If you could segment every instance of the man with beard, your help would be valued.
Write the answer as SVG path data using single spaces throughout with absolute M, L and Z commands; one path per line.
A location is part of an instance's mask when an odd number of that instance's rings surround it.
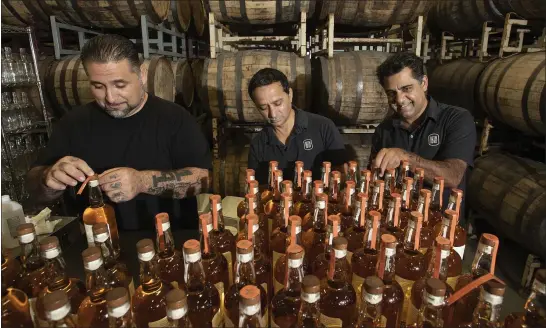
M 111 202 L 115 203 L 116 215 L 119 227 L 127 229 L 151 228 L 154 224 L 154 216 L 160 212 L 168 212 L 174 225 L 188 223 L 192 226 L 197 226 L 197 204 L 194 196 L 208 189 L 209 170 L 212 162 L 209 146 L 194 118 L 182 107 L 147 93 L 144 87 L 147 81 L 147 70 L 140 62 L 137 49 L 131 41 L 119 35 L 100 35 L 88 41 L 83 48 L 80 57 L 89 79 L 91 92 L 96 101 L 70 111 L 56 124 L 46 149 L 42 152 L 27 175 L 27 187 L 33 199 L 39 203 L 49 203 L 61 197 L 66 190 L 70 190 L 67 199 L 75 202 L 74 187 L 90 176 L 98 174 L 100 187 Z M 80 212 L 87 204 L 87 197 L 80 197 L 76 209 Z
M 293 91 L 290 87 L 287 77 L 280 71 L 270 68 L 264 68 L 257 72 L 250 80 L 248 90 L 250 96 L 262 116 L 268 125 L 254 137 L 251 143 L 248 158 L 248 167 L 255 170 L 256 178 L 262 185 L 268 182 L 268 163 L 273 160 L 279 163 L 278 169 L 283 170 L 284 180 L 293 180 L 295 161 L 303 161 L 305 170 L 312 170 L 314 179 L 320 179 L 322 161 L 328 161 L 339 170 L 346 159 L 345 148 L 341 135 L 333 122 L 329 119 L 297 108 L 292 104 L 293 96 Z
M 437 102 L 431 97 L 427 95 L 428 81 L 422 59 L 411 53 L 397 53 L 390 57 L 377 68 L 377 76 L 385 91 L 394 114 L 383 121 L 377 128 L 373 137 L 371 160 L 371 166 L 375 168 L 381 168 L 381 177 L 386 169 L 397 168 L 402 160 L 408 160 L 412 168 L 421 167 L 425 172 L 425 182 L 429 187 L 435 177 L 442 176 L 445 180 L 444 205 L 452 187 L 465 190 L 467 167 L 472 167 L 476 136 L 475 124 L 471 113 L 465 109 Z M 461 210 L 461 216 L 465 211 Z

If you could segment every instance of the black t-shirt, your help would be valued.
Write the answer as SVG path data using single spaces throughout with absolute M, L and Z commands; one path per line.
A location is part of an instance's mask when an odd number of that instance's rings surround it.
M 418 155 L 425 159 L 437 161 L 449 159 L 460 159 L 467 163 L 468 168 L 458 188 L 465 192 L 467 174 L 473 165 L 474 152 L 476 140 L 476 132 L 474 120 L 472 114 L 466 109 L 437 102 L 432 97 L 428 97 L 429 102 L 425 111 L 419 119 L 420 124 L 412 130 L 405 129 L 401 124 L 401 120 L 395 115 L 384 120 L 377 128 L 374 134 L 371 154 L 370 158 L 374 158 L 382 148 L 400 148 Z M 445 187 L 443 204 L 447 204 L 450 189 Z M 464 192 L 461 215 L 464 216 Z M 432 187 L 427 184 L 427 188 Z
M 303 161 L 305 170 L 313 170 L 313 179 L 320 179 L 322 161 L 330 161 L 334 165 L 342 165 L 347 159 L 343 140 L 335 125 L 330 119 L 295 108 L 295 121 L 293 129 L 285 144 L 281 143 L 274 133 L 273 127 L 267 126 L 254 137 L 251 143 L 248 158 L 248 167 L 255 170 L 256 179 L 261 184 L 268 184 L 268 163 L 273 160 L 279 162 L 278 168 L 283 170 L 283 179 L 293 181 L 295 161 Z
M 52 165 L 59 159 L 68 155 L 77 157 L 83 160 L 98 174 L 112 168 L 121 167 L 128 167 L 138 170 L 172 170 L 188 167 L 211 169 L 212 160 L 208 143 L 193 116 L 181 106 L 149 94 L 146 103 L 140 111 L 131 117 L 120 119 L 109 116 L 94 102 L 74 109 L 65 115 L 55 126 L 48 144 L 33 166 Z M 132 201 L 114 204 L 119 227 L 125 229 L 145 229 L 154 227 L 154 215 L 160 212 L 169 212 L 174 227 L 197 227 L 197 206 L 195 197 L 180 200 L 139 193 Z M 74 192 L 75 188 L 69 188 L 65 198 L 80 214 L 88 203 L 87 195 L 75 196 Z

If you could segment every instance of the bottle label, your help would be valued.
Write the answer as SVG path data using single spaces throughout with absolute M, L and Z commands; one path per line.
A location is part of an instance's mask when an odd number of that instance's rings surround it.
M 167 317 L 165 315 L 165 317 L 159 320 L 153 322 L 149 322 L 148 325 L 148 327 L 153 328 L 161 328 L 168 327 L 170 324 Z
M 360 298 L 361 293 L 362 285 L 365 279 L 366 278 L 361 277 L 357 274 L 353 272 L 352 277 L 352 284 L 357 296 L 357 306 L 360 305 L 361 301 L 361 296 Z
M 219 327 L 223 326 L 224 321 L 224 317 L 227 316 L 224 303 L 225 292 L 224 291 L 224 284 L 223 282 L 219 282 L 215 284 L 215 286 L 218 291 L 220 298 L 220 309 L 215 315 L 213 318 L 213 327 Z M 219 320 L 218 321 L 215 325 L 215 320 Z
M 414 283 L 414 281 L 405 279 L 397 275 L 396 274 L 395 279 L 400 285 L 401 286 L 404 293 L 404 299 L 401 318 L 407 318 L 408 314 L 409 305 L 411 302 L 410 298 L 411 292 L 412 287 Z
M 352 259 L 353 252 L 349 251 L 348 250 L 346 256 L 348 263 L 351 263 L 351 259 Z
M 85 228 L 86 236 L 88 244 L 88 247 L 92 247 L 95 246 L 93 232 L 92 228 L 93 226 L 94 225 L 84 224 Z
M 228 264 L 229 283 L 232 284 L 233 284 L 233 269 L 232 260 L 232 256 L 231 252 L 224 252 L 226 253 L 222 253 Z
M 321 323 L 327 328 L 337 328 L 342 327 L 343 323 L 341 319 L 337 318 L 329 317 L 321 313 L 320 318 L 320 323 Z
M 460 256 L 462 261 L 464 255 L 465 247 L 465 245 L 461 245 L 463 246 L 453 247 L 454 252 L 455 250 Z

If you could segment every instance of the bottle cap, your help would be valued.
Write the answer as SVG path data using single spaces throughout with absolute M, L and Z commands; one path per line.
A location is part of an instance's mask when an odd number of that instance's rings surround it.
M 289 190 L 292 190 L 293 182 L 289 180 L 286 180 L 282 181 L 282 187 L 284 192 L 287 193 L 288 193 Z
M 320 291 L 320 280 L 314 275 L 307 275 L 303 277 L 302 286 L 302 290 L 306 293 L 310 294 L 315 293 L 319 293 Z
M 88 185 L 91 187 L 95 187 L 99 186 L 99 181 L 96 179 L 91 179 L 93 180 L 89 180 Z
M 247 181 L 250 180 L 254 180 L 255 174 L 255 170 L 251 169 L 246 169 L 246 173 Z
M 316 180 L 313 182 L 313 186 L 316 194 L 317 192 L 318 194 L 318 190 L 322 188 L 323 188 L 323 182 L 320 180 Z
M 434 177 L 434 184 L 442 184 L 442 183 L 444 180 L 444 178 L 440 176 L 436 177 Z
M 341 177 L 341 173 L 338 171 L 332 171 L 331 173 L 334 179 L 340 179 Z
M 401 159 L 400 166 L 405 167 L 409 166 L 409 161 L 407 160 L 402 160 Z
M 50 236 L 45 238 L 40 241 L 40 250 L 43 252 L 45 252 L 52 249 L 60 247 L 59 246 L 59 241 L 57 237 L 55 236 Z
M 108 307 L 112 308 L 116 308 L 121 306 L 127 303 L 129 303 L 129 296 L 126 288 L 122 287 L 116 287 L 108 292 L 107 291 L 106 298 L 105 297 Z
M 319 200 L 323 201 L 327 201 L 328 199 L 328 195 L 324 193 L 322 193 L 318 195 L 319 199 Z
M 220 203 L 221 201 L 221 196 L 219 195 L 211 195 L 209 198 L 210 202 L 215 202 Z
M 384 234 L 381 236 L 381 240 L 383 247 L 388 248 L 396 248 L 397 244 L 397 240 L 396 237 L 390 234 Z
M 368 194 L 366 193 L 361 192 L 357 194 L 358 203 L 363 202 L 361 201 L 365 201 L 365 203 L 368 199 Z
M 481 235 L 480 239 L 480 243 L 488 246 L 495 247 L 499 242 L 498 237 L 492 234 L 485 233 Z
M 169 214 L 167 213 L 159 213 L 155 216 L 156 218 L 156 219 L 161 221 L 161 223 L 169 223 Z
M 447 209 L 444 212 L 444 217 L 448 218 L 451 221 L 455 220 L 455 222 L 457 222 L 458 216 L 457 212 L 453 210 Z
M 19 237 L 22 236 L 32 233 L 35 233 L 35 228 L 33 224 L 31 223 L 26 223 L 18 225 L 16 230 Z
M 185 254 L 192 254 L 200 252 L 200 242 L 194 239 L 189 239 L 191 240 L 187 240 L 183 245 L 183 249 Z
M 377 211 L 372 210 L 371 212 L 370 210 L 368 214 L 372 221 L 373 220 L 380 220 L 381 216 L 381 213 Z
M 68 297 L 66 293 L 62 290 L 57 290 L 50 293 L 46 293 L 43 300 L 43 303 L 45 311 L 50 312 L 60 309 L 66 305 L 70 305 Z
M 155 253 L 154 245 L 153 241 L 150 239 L 143 239 L 136 243 L 137 251 L 138 253 L 143 254 L 154 251 Z
M 404 179 L 404 183 L 406 186 L 410 186 L 413 185 L 413 178 L 409 177 L 405 177 Z
M 459 189 L 455 188 L 454 188 L 452 189 L 451 190 L 451 195 L 458 197 L 462 197 L 463 193 L 463 191 Z
M 258 181 L 254 180 L 253 180 L 249 182 L 249 185 L 250 191 L 254 191 L 252 190 L 258 188 L 258 183 L 259 185 Z M 217 202 L 220 203 L 220 201 Z
M 346 184 L 346 188 L 349 189 L 354 189 L 356 185 L 354 181 L 350 180 L 349 180 L 345 182 Z
M 450 240 L 441 236 L 437 236 L 435 239 L 436 245 L 438 245 L 439 246 L 441 250 L 447 250 L 447 251 L 451 250 L 451 244 Z
M 247 285 L 240 289 L 240 299 L 241 303 L 245 306 L 250 306 L 258 304 L 260 304 L 260 292 L 259 288 L 253 285 Z
M 334 226 L 336 223 L 337 222 L 339 226 L 339 224 L 341 220 L 339 216 L 337 215 L 329 215 L 327 218 L 327 222 L 329 226 Z
M 294 245 L 289 245 L 287 249 L 288 257 L 290 259 L 302 259 L 304 256 L 304 249 L 300 246 L 296 244 L 292 244 Z
M 278 161 L 270 161 L 269 164 L 270 168 L 274 168 L 278 167 Z
M 382 280 L 379 277 L 375 276 L 370 276 L 365 279 L 363 288 L 368 294 L 372 294 L 377 295 L 382 294 L 384 289 L 384 284 Z
M 296 167 L 300 168 L 304 166 L 304 162 L 302 161 L 296 161 L 295 164 Z
M 323 163 L 323 167 L 328 168 L 332 167 L 331 166 L 331 162 L 325 161 Z
M 102 258 L 102 253 L 100 248 L 98 247 L 93 246 L 86 249 L 82 252 L 82 256 L 84 263 L 89 263 L 97 260 Z
M 423 215 L 420 212 L 416 211 L 411 211 L 411 216 L 413 220 L 414 220 L 417 225 L 417 223 L 421 224 L 423 219 Z
M 253 244 L 251 241 L 245 240 L 241 240 L 236 243 L 237 248 L 237 253 L 240 254 L 248 254 L 252 252 L 253 252 Z
M 290 226 L 300 226 L 302 225 L 302 221 L 301 217 L 296 215 L 293 215 L 289 217 L 289 222 Z
M 185 291 L 181 289 L 175 288 L 177 289 L 173 289 L 167 293 L 166 298 L 167 308 L 172 310 L 175 309 L 179 309 L 183 308 L 187 306 L 187 296 Z
M 334 237 L 332 242 L 334 250 L 346 250 L 347 248 L 348 242 L 346 238 L 342 237 Z
M 376 180 L 375 183 L 375 187 L 382 189 L 384 188 L 385 182 L 382 180 Z
M 420 195 L 421 195 L 424 197 L 425 201 L 426 199 L 431 197 L 431 191 L 427 189 L 421 189 L 420 191 Z
M 430 278 L 426 280 L 426 291 L 429 295 L 438 296 L 445 296 L 446 291 L 446 287 L 445 283 L 440 280 L 436 278 Z
M 291 201 L 292 200 L 292 196 L 291 194 L 287 192 L 283 192 L 281 195 L 281 197 L 283 200 L 283 201 L 287 203 Z M 291 186 L 290 187 L 291 189 Z
M 483 285 L 484 290 L 488 293 L 492 295 L 499 296 L 503 296 L 505 292 L 505 285 L 499 282 L 494 280 L 490 280 Z
M 109 233 L 108 224 L 104 222 L 101 222 L 99 223 L 94 224 L 92 228 L 94 236 L 95 235 L 99 235 L 103 233 Z
M 312 171 L 308 170 L 304 170 L 303 172 L 303 176 L 304 178 L 311 177 L 312 177 Z
M 199 217 L 200 221 L 203 222 L 207 225 L 212 224 L 213 222 L 212 216 L 210 212 L 206 212 L 199 215 Z
M 395 174 L 395 169 L 386 169 L 386 173 L 392 176 L 396 175 Z
M 391 193 L 391 198 L 393 198 L 395 202 L 395 207 L 399 207 L 401 203 L 401 195 L 398 193 Z

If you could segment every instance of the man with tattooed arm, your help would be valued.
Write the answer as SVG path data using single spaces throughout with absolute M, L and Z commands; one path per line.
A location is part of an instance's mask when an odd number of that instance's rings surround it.
M 74 187 L 91 175 L 98 174 L 100 186 L 109 201 L 115 203 L 118 226 L 128 230 L 153 227 L 154 215 L 160 212 L 170 213 L 172 224 L 197 226 L 197 207 L 194 195 L 208 191 L 209 172 L 212 160 L 208 144 L 194 118 L 182 107 L 147 93 L 145 87 L 147 80 L 147 70 L 140 62 L 137 49 L 131 41 L 121 36 L 104 34 L 89 40 L 82 50 L 80 58 L 88 76 L 91 92 L 95 101 L 68 112 L 55 126 L 47 147 L 40 155 L 27 176 L 27 187 L 34 201 L 45 204 L 55 201 L 69 190 L 67 199 L 81 203 L 78 210 L 82 210 L 87 204 L 86 196 L 75 200 Z

